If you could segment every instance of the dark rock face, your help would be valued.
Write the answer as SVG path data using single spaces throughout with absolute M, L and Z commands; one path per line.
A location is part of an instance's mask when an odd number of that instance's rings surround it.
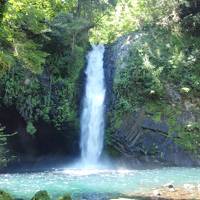
M 185 17 L 189 16 L 190 15 L 194 15 L 199 13 L 200 7 L 200 2 L 197 0 L 192 0 L 187 3 L 189 4 L 187 7 L 186 3 L 182 4 L 179 9 L 179 14 L 182 19 Z
M 132 159 L 133 162 L 148 163 L 157 163 L 170 165 L 183 166 L 197 166 L 200 164 L 198 160 L 193 157 L 190 153 L 184 150 L 179 145 L 174 142 L 174 139 L 176 136 L 175 132 L 173 136 L 169 136 L 169 126 L 164 122 L 156 122 L 151 119 L 146 117 L 141 111 L 140 113 L 136 113 L 128 117 L 122 126 L 112 137 L 113 145 L 124 157 Z
M 179 16 L 182 20 L 182 29 L 190 34 L 192 34 L 194 36 L 199 36 L 200 32 L 200 25 L 197 19 L 199 18 L 200 10 L 200 4 L 199 0 L 191 0 L 187 2 L 180 5 L 179 10 Z
M 162 133 L 166 133 L 167 134 L 169 129 L 166 123 L 164 122 L 157 122 L 159 123 L 154 122 L 151 118 L 148 118 L 144 119 L 142 126 L 143 129 L 147 129 L 160 132 Z
M 114 76 L 115 72 L 115 63 L 116 57 L 115 59 L 116 54 L 113 53 L 113 50 L 112 45 L 108 45 L 105 47 L 104 60 L 104 69 L 105 81 L 106 89 L 105 106 L 106 112 L 108 112 L 111 104 L 114 100 L 113 98 L 114 98 L 112 89 L 113 85 Z
M 8 138 L 9 139 L 8 143 L 11 148 L 14 152 L 24 153 L 25 154 L 33 155 L 35 154 L 34 147 L 35 144 L 33 140 L 32 139 L 31 135 L 26 132 L 26 123 L 25 121 L 20 115 L 14 107 L 7 108 L 5 107 L 1 107 L 0 110 L 0 123 L 3 127 L 4 125 L 6 129 L 5 128 L 6 133 L 11 134 L 15 132 L 19 133 L 18 134 L 12 137 Z
M 10 154 L 15 156 L 15 157 L 5 170 L 11 171 L 15 169 L 17 170 L 21 170 L 20 166 L 23 168 L 31 168 L 37 164 L 38 168 L 43 167 L 44 164 L 50 166 L 57 165 L 59 162 L 61 166 L 65 162 L 69 161 L 68 159 L 73 157 L 79 154 L 79 142 L 78 134 L 75 134 L 76 130 L 68 124 L 63 124 L 62 130 L 58 130 L 52 125 L 47 123 L 41 120 L 36 124 L 37 132 L 33 136 L 27 133 L 25 121 L 16 110 L 15 108 L 0 107 L 0 124 L 6 127 L 5 131 L 7 134 L 11 134 L 17 132 L 17 134 L 8 138 L 8 147 L 10 150 Z M 68 157 L 66 160 L 66 155 Z

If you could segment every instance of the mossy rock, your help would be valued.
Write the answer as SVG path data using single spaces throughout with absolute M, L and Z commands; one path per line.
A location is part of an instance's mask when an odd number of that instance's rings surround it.
M 38 191 L 31 200 L 51 200 L 50 196 L 48 195 L 47 191 Z
M 13 198 L 6 192 L 2 190 L 0 190 L 0 200 L 13 200 Z
M 58 200 L 72 200 L 71 195 L 69 194 L 65 194 L 64 196 L 59 198 Z

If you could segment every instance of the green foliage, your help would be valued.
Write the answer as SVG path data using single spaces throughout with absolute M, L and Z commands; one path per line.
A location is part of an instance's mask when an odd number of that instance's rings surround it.
M 32 122 L 29 121 L 27 124 L 27 127 L 26 128 L 27 132 L 31 134 L 32 135 L 34 135 L 36 132 L 37 131 Z
M 184 148 L 197 154 L 199 153 L 200 143 L 200 127 L 198 123 L 193 122 L 189 123 L 185 126 L 180 128 L 181 134 L 179 134 L 180 136 L 181 137 L 177 139 L 177 142 L 181 144 Z
M 6 71 L 10 69 L 10 68 L 13 64 L 14 61 L 12 56 L 10 55 L 9 54 L 9 53 L 2 51 L 0 51 L 0 76 Z
M 153 118 L 157 121 L 161 121 L 164 114 L 170 126 L 170 133 L 176 132 L 181 134 L 176 142 L 181 145 L 186 149 L 197 153 L 200 141 L 199 136 L 199 130 L 195 129 L 189 134 L 182 125 L 177 125 L 177 118 L 180 114 L 184 106 L 181 102 L 177 105 L 173 105 L 169 98 L 167 90 L 168 84 L 174 85 L 177 92 L 181 95 L 182 99 L 188 99 L 189 102 L 192 99 L 199 98 L 199 86 L 200 80 L 199 63 L 200 41 L 198 37 L 191 32 L 183 28 L 184 23 L 187 18 L 181 19 L 179 14 L 176 9 L 180 7 L 182 2 L 174 5 L 171 1 L 165 2 L 175 6 L 175 10 L 171 9 L 174 13 L 171 19 L 166 16 L 163 9 L 159 10 L 154 10 L 152 6 L 147 7 L 146 3 L 151 1 L 145 1 L 142 7 L 138 7 L 140 11 L 144 9 L 145 17 L 141 26 L 131 26 L 133 30 L 137 31 L 119 39 L 127 47 L 117 59 L 116 69 L 114 83 L 114 94 L 116 98 L 112 113 L 109 119 L 110 127 L 109 134 L 115 132 L 121 125 L 122 121 L 126 115 L 143 108 L 148 112 L 154 113 Z M 166 6 L 166 12 L 170 11 L 170 7 Z M 189 23 L 189 24 L 194 22 L 194 18 Z M 130 32 L 130 28 L 124 29 Z M 124 32 L 119 31 L 119 35 Z M 142 18 L 143 14 L 139 12 Z M 193 28 L 196 28 L 197 22 Z
M 39 112 L 35 109 L 40 106 L 40 98 L 41 92 L 39 82 L 36 78 L 37 77 L 33 77 L 31 73 L 25 69 L 18 67 L 12 69 L 9 73 L 5 74 L 2 78 L 1 86 L 3 94 L 2 99 L 3 103 L 8 106 L 15 105 L 19 111 L 19 113 L 23 116 L 25 120 L 33 120 L 37 119 L 37 112 Z
M 166 81 L 168 81 L 175 84 L 179 90 L 183 90 L 183 88 L 191 88 L 191 94 L 196 95 L 199 90 L 198 83 L 200 79 L 196 76 L 199 72 L 198 64 L 199 54 L 197 53 L 200 48 L 198 39 L 196 40 L 192 37 L 187 36 L 187 41 L 185 36 L 173 32 L 173 33 L 165 29 L 157 27 L 150 27 L 152 28 L 131 36 L 134 41 L 129 49 L 129 51 L 123 61 L 125 65 L 122 69 L 119 62 L 114 83 L 114 90 L 118 100 L 117 109 L 123 109 L 124 113 L 136 109 L 138 102 L 141 106 L 145 102 L 155 98 L 157 99 L 164 97 Z M 191 51 L 187 52 L 189 48 Z
M 183 105 L 179 104 L 175 106 L 163 99 L 163 100 L 150 101 L 146 103 L 145 107 L 148 113 L 152 113 L 152 119 L 159 122 L 164 118 L 169 126 L 169 132 L 168 136 L 178 144 L 182 146 L 185 150 L 198 154 L 199 153 L 200 141 L 200 127 L 198 122 L 187 121 L 187 119 L 184 123 L 180 123 L 178 119 L 180 119 L 184 112 Z M 173 136 L 176 135 L 176 137 Z
M 29 2 L 24 0 L 19 2 L 13 1 L 12 0 L 6 3 L 7 7 L 6 11 L 3 16 L 2 25 L 1 30 L 0 28 L 0 33 L 3 37 L 1 42 L 4 46 L 4 49 L 7 49 L 7 53 L 13 57 L 12 59 L 16 62 L 21 62 L 23 67 L 24 67 L 35 73 L 41 73 L 42 69 L 42 65 L 43 65 L 45 61 L 46 53 L 41 51 L 41 47 L 38 43 L 34 38 L 36 35 L 40 36 L 45 31 L 46 27 L 44 20 L 45 18 L 41 10 L 40 11 L 36 4 L 29 4 Z M 13 61 L 12 65 L 7 65 L 7 67 L 15 66 Z M 10 44 L 8 49 L 6 44 Z
M 43 65 L 45 62 L 45 58 L 48 54 L 40 50 L 38 50 L 37 45 L 32 41 L 26 41 L 26 42 L 19 44 L 15 44 L 16 53 L 15 53 L 17 58 L 22 62 L 23 67 L 24 67 L 30 70 L 34 73 L 41 73 L 43 69 Z
M 173 28 L 179 21 L 179 17 L 177 11 L 180 5 L 186 1 L 184 0 L 179 1 L 173 0 L 159 0 L 161 1 L 155 0 L 118 0 L 115 8 L 111 8 L 109 14 L 103 16 L 96 27 L 91 31 L 91 35 L 92 41 L 103 42 L 105 43 L 114 41 L 118 37 L 127 33 L 137 30 L 142 29 L 146 26 L 152 25 L 150 26 L 160 25 L 164 27 Z
M 0 18 L 0 105 L 3 106 L 16 108 L 16 109 L 26 122 L 26 132 L 32 135 L 37 134 L 37 122 L 43 120 L 60 130 L 64 127 L 69 126 L 74 130 L 78 130 L 78 107 L 80 83 L 80 75 L 85 64 L 85 57 L 89 44 L 88 32 L 110 8 L 111 4 L 106 1 L 74 0 L 70 1 L 56 0 L 20 0 L 22 1 L 8 0 L 4 6 L 4 8 L 0 7 L 2 14 Z M 5 151 L 0 148 L 0 153 Z
M 5 74 L 1 79 L 1 83 L 0 83 L 2 95 L 1 102 L 2 103 L 7 106 L 15 106 L 18 111 L 21 115 L 27 122 L 27 130 L 30 134 L 34 134 L 36 132 L 35 127 L 32 126 L 32 123 L 42 119 L 50 123 L 51 122 L 58 128 L 65 122 L 72 122 L 76 121 L 77 115 L 77 103 L 78 88 L 77 90 L 78 84 L 77 80 L 78 79 L 74 80 L 74 76 L 65 78 L 55 76 L 51 76 L 49 80 L 45 83 L 40 81 L 47 76 L 44 74 L 40 76 L 33 76 L 30 72 L 25 69 L 20 67 L 15 67 L 10 72 Z
M 121 64 L 119 62 L 116 71 L 116 77 L 114 81 L 114 91 L 116 98 L 111 124 L 114 128 L 113 132 L 119 127 L 124 116 L 143 107 L 149 112 L 154 114 L 153 119 L 159 122 L 164 114 L 167 119 L 170 126 L 170 132 L 176 132 L 181 133 L 180 139 L 176 141 L 188 150 L 195 151 L 199 148 L 200 139 L 199 138 L 199 133 L 197 129 L 191 133 L 188 133 L 181 125 L 177 125 L 177 118 L 181 111 L 181 108 L 174 108 L 169 99 L 169 95 L 166 91 L 169 83 L 175 85 L 175 90 L 181 94 L 183 99 L 199 98 L 199 75 L 198 77 L 199 71 L 198 65 L 199 55 L 198 53 L 200 49 L 199 43 L 199 39 L 192 36 L 185 35 L 170 31 L 164 28 L 156 27 L 151 27 L 151 29 L 147 29 L 130 36 L 134 39 L 136 35 L 138 36 L 137 40 L 132 39 L 134 41 L 126 54 L 127 55 L 122 61 L 124 65 L 122 69 Z M 179 107 L 184 106 L 179 103 Z
M 109 13 L 110 9 L 116 5 L 116 4 L 115 0 L 109 0 L 111 1 L 103 0 L 94 1 L 88 0 L 77 0 L 76 9 L 76 14 L 77 16 L 81 16 L 85 18 L 91 23 L 94 25 L 97 25 L 95 24 L 99 22 L 98 21 L 102 19 L 103 16 Z
M 50 112 L 53 117 L 52 121 L 58 129 L 63 122 L 73 122 L 77 121 L 77 99 L 79 92 L 79 83 L 78 83 L 81 71 L 84 65 L 84 59 L 86 51 L 88 47 L 88 33 L 89 25 L 87 21 L 83 18 L 82 19 L 72 15 L 73 14 L 67 14 L 61 13 L 51 21 L 50 25 L 51 31 L 46 35 L 51 39 L 45 44 L 45 48 L 49 55 L 46 60 L 47 70 L 51 73 L 52 77 L 52 86 L 54 88 L 51 95 L 56 96 L 56 100 L 51 101 L 51 106 Z M 58 107 L 55 110 L 55 104 Z
M 85 7 L 81 9 L 79 14 L 77 13 L 78 1 L 63 2 L 62 0 L 58 0 L 55 2 L 51 0 L 40 1 L 36 0 L 32 1 L 27 0 L 17 1 L 11 0 L 5 4 L 0 31 L 0 89 L 1 96 L 0 103 L 6 106 L 14 106 L 27 122 L 27 132 L 31 134 L 35 134 L 36 128 L 32 125 L 40 119 L 54 124 L 59 130 L 63 123 L 70 122 L 73 126 L 77 126 L 77 99 L 79 92 L 79 84 L 78 80 L 82 69 L 84 65 L 84 59 L 86 51 L 88 47 L 88 31 L 91 27 L 92 21 L 88 20 L 89 16 L 85 16 Z M 98 5 L 95 3 L 96 11 L 98 10 Z
M 33 126 L 38 120 L 42 119 L 60 129 L 66 122 L 78 128 L 77 124 L 78 108 L 77 104 L 80 86 L 78 81 L 85 62 L 84 58 L 88 47 L 89 40 L 94 43 L 105 42 L 111 42 L 120 36 L 129 33 L 132 40 L 123 43 L 129 43 L 130 47 L 122 61 L 119 61 L 114 82 L 114 93 L 117 98 L 110 117 L 110 122 L 113 132 L 120 127 L 123 116 L 137 110 L 138 108 L 152 106 L 152 102 L 162 102 L 166 107 L 161 109 L 154 117 L 159 122 L 163 112 L 167 112 L 172 109 L 166 99 L 166 83 L 172 83 L 185 99 L 198 98 L 200 93 L 200 71 L 199 64 L 200 56 L 199 21 L 198 0 L 159 0 L 100 0 L 96 1 L 86 0 L 73 0 L 69 1 L 55 0 L 8 0 L 10 1 L 0 1 L 0 104 L 4 106 L 14 106 L 27 123 L 27 132 L 34 135 L 37 129 Z M 198 134 L 197 128 L 194 128 L 194 138 L 184 128 L 182 138 L 187 138 L 189 147 Z M 175 118 L 171 117 L 169 121 L 173 129 Z M 124 66 L 120 67 L 123 62 Z

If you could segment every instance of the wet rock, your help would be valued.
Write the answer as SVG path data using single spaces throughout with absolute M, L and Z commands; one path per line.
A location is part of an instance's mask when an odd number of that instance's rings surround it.
M 116 56 L 113 52 L 113 46 L 106 46 L 104 56 L 104 69 L 105 81 L 106 89 L 105 106 L 106 112 L 109 112 L 111 102 L 115 101 L 114 100 L 113 89 L 113 83 L 115 71 L 115 64 Z
M 0 200 L 13 200 L 13 199 L 10 195 L 10 194 L 2 190 L 0 190 Z
M 65 194 L 64 196 L 59 198 L 58 200 L 72 200 L 71 195 L 69 194 Z
M 159 190 L 153 190 L 153 192 L 152 192 L 154 196 L 161 196 L 161 194 Z
M 48 191 L 38 191 L 31 200 L 51 200 L 51 199 L 48 193 L 46 192 Z
M 174 186 L 172 185 L 168 185 L 168 188 L 174 188 Z
M 115 147 L 118 151 L 122 153 L 123 157 L 130 157 L 130 156 L 134 159 L 134 163 L 138 161 L 144 163 L 156 163 L 172 165 L 179 166 L 185 166 L 189 167 L 194 166 L 199 166 L 198 159 L 188 152 L 175 142 L 174 138 L 179 138 L 179 133 L 175 132 L 169 136 L 168 135 L 169 130 L 169 126 L 166 122 L 162 121 L 159 122 L 155 121 L 149 117 L 144 116 L 140 117 L 142 112 L 140 110 L 132 116 L 132 120 L 129 115 L 127 120 L 126 118 L 122 125 L 119 129 L 113 136 L 113 143 Z
M 174 188 L 174 187 L 172 183 L 168 183 L 162 186 L 169 188 Z
M 145 118 L 147 119 L 144 119 L 142 126 L 143 128 L 152 130 L 157 131 L 164 133 L 168 133 L 169 129 L 168 125 L 166 123 L 162 122 L 159 123 L 158 121 L 157 123 L 155 122 L 151 119 Z
M 196 120 L 195 115 L 196 114 L 190 111 L 185 111 L 181 113 L 177 118 L 177 122 L 182 125 L 184 125 L 192 122 L 193 124 Z
M 163 185 L 168 188 L 169 192 L 175 192 L 176 191 L 174 185 L 170 184 L 165 184 L 167 185 Z

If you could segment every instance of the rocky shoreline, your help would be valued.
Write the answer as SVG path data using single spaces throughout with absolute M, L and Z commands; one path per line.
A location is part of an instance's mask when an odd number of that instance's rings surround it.
M 116 199 L 110 199 L 113 200 L 199 200 L 200 198 L 200 184 L 195 185 L 193 184 L 184 184 L 183 186 L 179 187 L 177 185 L 177 187 L 171 184 L 167 184 L 159 188 L 155 188 L 148 192 L 140 193 L 126 194 Z

